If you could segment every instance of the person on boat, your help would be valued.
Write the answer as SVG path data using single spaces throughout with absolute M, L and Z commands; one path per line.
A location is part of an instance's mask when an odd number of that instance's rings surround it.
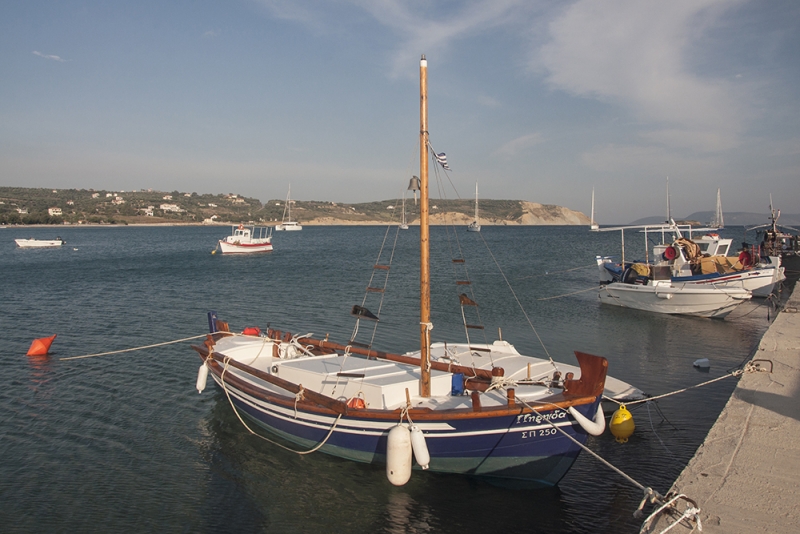
M 752 264 L 752 256 L 748 250 L 747 243 L 742 243 L 742 248 L 739 255 L 738 259 L 744 269 L 749 268 Z

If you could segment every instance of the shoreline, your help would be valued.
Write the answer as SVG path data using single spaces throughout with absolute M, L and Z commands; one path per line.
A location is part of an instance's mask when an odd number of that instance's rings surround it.
M 236 226 L 240 223 L 191 223 L 177 222 L 173 223 L 139 223 L 117 224 L 100 224 L 96 223 L 82 224 L 41 224 L 19 225 L 0 225 L 0 229 L 63 228 L 114 228 L 137 227 L 170 227 L 174 226 L 187 227 L 223 227 Z M 302 226 L 314 227 L 333 226 L 383 226 L 400 224 L 396 222 L 364 221 L 338 221 L 336 222 L 302 222 Z M 523 227 L 546 226 L 589 226 L 585 225 L 561 222 L 549 224 L 529 224 L 513 222 L 491 223 L 481 221 L 481 226 L 492 227 Z M 466 226 L 466 224 L 431 223 L 430 226 Z M 254 226 L 273 227 L 279 223 L 273 221 L 271 224 L 255 223 Z M 415 223 L 408 223 L 409 227 L 419 227 L 419 222 Z M 250 226 L 254 224 L 241 223 Z

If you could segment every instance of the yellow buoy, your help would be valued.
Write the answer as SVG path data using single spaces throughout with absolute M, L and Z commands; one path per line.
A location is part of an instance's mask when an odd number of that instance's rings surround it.
M 616 410 L 612 416 L 609 425 L 610 432 L 615 436 L 617 442 L 622 443 L 627 442 L 629 437 L 633 434 L 635 427 L 634 421 L 631 414 L 624 405 L 620 405 L 619 409 Z

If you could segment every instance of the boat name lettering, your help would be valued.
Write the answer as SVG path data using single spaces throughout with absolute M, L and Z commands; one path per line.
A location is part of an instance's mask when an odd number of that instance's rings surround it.
M 525 423 L 529 423 L 534 422 L 538 424 L 548 420 L 561 419 L 566 417 L 567 411 L 559 411 L 546 414 L 522 414 L 517 416 L 516 424 Z

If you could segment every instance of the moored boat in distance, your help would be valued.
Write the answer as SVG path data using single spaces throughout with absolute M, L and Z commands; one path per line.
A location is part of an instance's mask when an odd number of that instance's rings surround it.
M 46 240 L 30 238 L 24 239 L 15 239 L 17 246 L 21 248 L 44 248 L 59 247 L 66 243 L 66 242 L 59 237 L 54 238 L 56 239 L 50 240 Z
M 591 204 L 590 227 L 590 231 L 595 231 L 599 230 L 599 224 L 596 223 L 594 218 L 595 212 L 594 206 L 595 204 L 595 193 L 593 187 L 592 191 Z
M 275 231 L 300 231 L 303 227 L 296 221 L 292 221 L 291 212 L 291 206 L 292 202 L 290 198 L 291 186 L 289 189 L 284 207 L 284 211 L 281 223 L 275 226 Z
M 709 229 L 694 229 L 689 225 L 673 225 L 646 225 L 640 229 L 645 235 L 645 242 L 649 241 L 648 235 L 661 234 L 661 243 L 654 245 L 652 258 L 630 263 L 613 263 L 607 256 L 598 261 L 601 282 L 624 281 L 626 269 L 636 264 L 639 276 L 644 275 L 649 271 L 659 271 L 658 279 L 665 279 L 665 273 L 668 269 L 672 286 L 679 287 L 683 285 L 722 288 L 742 288 L 748 290 L 756 297 L 768 297 L 785 277 L 780 256 L 766 256 L 758 247 L 747 247 L 735 252 L 731 238 L 721 238 L 717 232 L 710 232 L 695 237 L 692 233 Z M 676 236 L 667 243 L 666 235 Z
M 475 198 L 475 209 L 474 220 L 468 225 L 467 230 L 471 232 L 480 232 L 481 226 L 479 221 L 478 198 L 478 184 L 476 181 Z
M 419 351 L 386 352 L 373 348 L 374 330 L 381 321 L 381 305 L 373 315 L 364 302 L 351 308 L 356 324 L 351 338 L 342 344 L 310 334 L 297 335 L 268 328 L 263 332 L 253 326 L 236 334 L 212 312 L 208 313 L 210 332 L 203 346 L 193 346 L 203 361 L 198 374 L 197 389 L 202 392 L 209 372 L 252 432 L 265 431 L 291 442 L 298 453 L 317 451 L 359 462 L 385 464 L 390 483 L 402 486 L 410 479 L 414 459 L 418 469 L 486 478 L 494 483 L 516 488 L 554 486 L 568 472 L 589 435 L 600 435 L 606 426 L 600 401 L 610 384 L 619 394 L 636 389 L 623 382 L 607 380 L 607 359 L 576 351 L 578 366 L 524 356 L 505 340 L 483 343 L 470 342 L 469 333 L 477 324 L 468 322 L 465 313 L 478 304 L 464 294 L 459 296 L 466 342 L 432 342 L 428 180 L 429 149 L 427 115 L 427 61 L 423 55 L 420 64 L 420 245 L 419 326 L 412 329 L 419 340 Z M 366 294 L 382 301 L 385 285 L 375 281 L 392 268 L 378 258 Z M 464 264 L 464 258 L 454 258 L 453 264 Z M 462 279 L 456 287 L 466 288 Z
M 698 244 L 682 236 L 681 228 L 691 237 L 691 227 L 680 227 L 673 222 L 665 225 L 651 225 L 605 228 L 598 231 L 621 231 L 622 259 L 620 263 L 614 263 L 609 256 L 596 256 L 601 285 L 599 296 L 602 303 L 659 313 L 692 315 L 715 318 L 723 318 L 739 305 L 752 297 L 752 292 L 743 284 L 748 283 L 757 288 L 768 287 L 770 292 L 774 284 L 773 278 L 783 273 L 777 269 L 745 269 L 738 266 L 724 255 L 730 247 L 730 239 L 726 242 L 715 235 L 708 235 L 698 240 L 705 246 L 705 251 L 722 252 L 722 256 L 703 255 Z M 649 246 L 648 234 L 661 233 L 662 243 L 653 247 L 653 262 L 646 256 L 643 261 L 625 262 L 625 229 L 641 230 L 645 235 L 645 252 L 649 255 Z M 678 235 L 674 241 L 666 242 L 666 235 Z
M 263 252 L 269 252 L 273 250 L 271 231 L 271 227 L 238 224 L 232 227 L 232 234 L 218 241 L 218 248 L 224 254 L 245 254 Z

